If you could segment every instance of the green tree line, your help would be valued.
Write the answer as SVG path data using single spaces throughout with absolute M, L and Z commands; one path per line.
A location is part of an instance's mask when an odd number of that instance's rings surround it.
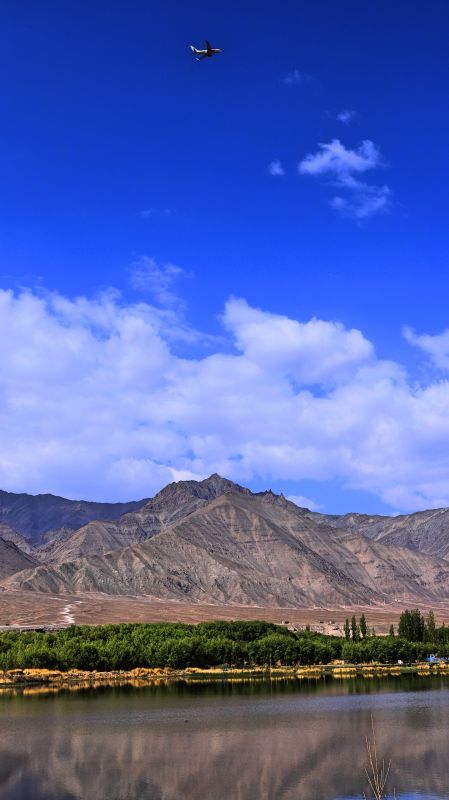
M 303 663 L 302 664 L 328 663 L 340 653 L 339 640 L 324 641 L 325 637 L 305 632 L 299 636 L 276 624 L 257 622 L 213 622 L 194 625 L 172 623 L 160 624 L 125 624 L 98 626 L 73 626 L 57 632 L 0 632 L 0 669 L 39 668 L 67 670 L 73 668 L 102 671 L 143 667 L 171 667 L 177 669 L 193 666 L 203 668 L 223 665 L 248 666 Z
M 424 619 L 417 608 L 401 615 L 397 637 L 390 628 L 390 636 L 374 636 L 364 619 L 347 621 L 344 637 L 326 636 L 309 630 L 297 632 L 266 622 L 209 622 L 193 625 L 176 623 L 134 624 L 122 624 L 98 626 L 74 626 L 55 632 L 28 632 L 8 631 L 0 633 L 0 669 L 41 668 L 67 670 L 74 668 L 99 671 L 124 670 L 140 667 L 202 668 L 225 665 L 245 666 L 326 664 L 337 658 L 352 663 L 364 663 L 372 661 L 391 663 L 401 660 L 405 663 L 423 659 L 430 651 L 449 657 L 449 628 L 437 627 L 432 612 Z

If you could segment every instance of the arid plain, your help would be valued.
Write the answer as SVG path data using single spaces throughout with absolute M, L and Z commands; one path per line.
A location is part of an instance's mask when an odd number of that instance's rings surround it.
M 72 624 L 103 624 L 125 622 L 180 622 L 193 623 L 211 620 L 262 620 L 301 628 L 308 624 L 315 630 L 342 636 L 344 622 L 347 617 L 365 615 L 370 626 L 375 628 L 376 633 L 387 634 L 391 624 L 397 625 L 401 612 L 411 604 L 395 603 L 380 605 L 356 605 L 344 607 L 276 608 L 271 607 L 198 604 L 176 601 L 160 600 L 148 597 L 112 597 L 104 594 L 48 595 L 39 592 L 9 591 L 0 592 L 0 629 L 10 629 L 14 627 L 61 627 Z M 432 607 L 438 625 L 449 624 L 449 603 L 420 604 L 422 612 L 427 613 Z

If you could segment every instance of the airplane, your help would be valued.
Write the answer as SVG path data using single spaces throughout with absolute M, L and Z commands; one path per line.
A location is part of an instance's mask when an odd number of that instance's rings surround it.
M 191 45 L 190 46 L 191 51 L 195 56 L 197 61 L 203 60 L 205 58 L 209 58 L 216 54 L 222 52 L 220 48 L 213 48 L 208 40 L 205 39 L 206 49 L 198 49 Z

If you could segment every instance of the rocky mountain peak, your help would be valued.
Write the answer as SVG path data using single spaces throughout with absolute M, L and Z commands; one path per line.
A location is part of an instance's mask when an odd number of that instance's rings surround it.
M 237 492 L 247 494 L 251 494 L 250 490 L 246 489 L 214 472 L 211 476 L 201 481 L 193 480 L 185 480 L 173 482 L 169 484 L 156 494 L 154 498 L 147 503 L 145 509 L 153 508 L 153 509 L 164 506 L 183 503 L 195 499 L 206 501 L 210 501 L 223 494 L 230 492 Z
M 271 488 L 267 490 L 259 493 L 258 492 L 256 496 L 261 498 L 265 504 L 282 506 L 286 506 L 290 503 L 285 497 L 283 493 L 279 494 L 279 495 L 273 492 Z

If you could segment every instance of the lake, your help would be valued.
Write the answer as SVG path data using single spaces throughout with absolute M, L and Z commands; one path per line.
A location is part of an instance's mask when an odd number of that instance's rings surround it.
M 302 681 L 288 680 L 168 684 L 143 688 L 104 688 L 31 695 L 0 693 L 0 800 L 332 800 L 361 797 L 364 790 L 365 736 L 369 734 L 373 717 L 380 753 L 391 760 L 391 787 L 395 786 L 401 800 L 449 798 L 449 678 L 407 678 Z

